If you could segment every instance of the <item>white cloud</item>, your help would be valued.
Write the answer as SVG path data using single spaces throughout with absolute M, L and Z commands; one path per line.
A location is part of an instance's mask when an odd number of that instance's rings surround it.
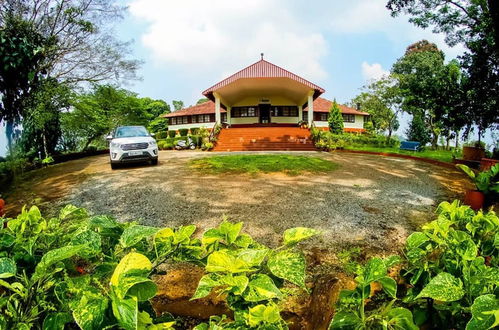
M 375 80 L 377 80 L 385 76 L 389 76 L 389 71 L 383 69 L 381 65 L 382 64 L 376 63 L 370 64 L 364 61 L 361 66 L 362 70 L 362 74 L 365 80 L 369 82 Z
M 133 16 L 149 23 L 147 31 L 141 38 L 143 45 L 149 49 L 156 61 L 172 65 L 191 74 L 210 71 L 225 76 L 258 60 L 260 52 L 264 52 L 268 60 L 312 80 L 323 80 L 328 75 L 321 64 L 321 60 L 327 53 L 327 46 L 324 38 L 312 25 L 302 24 L 299 14 L 287 9 L 285 0 L 256 0 L 242 4 L 238 1 L 228 0 L 199 1 L 193 0 L 171 1 L 157 0 L 133 0 L 128 7 Z

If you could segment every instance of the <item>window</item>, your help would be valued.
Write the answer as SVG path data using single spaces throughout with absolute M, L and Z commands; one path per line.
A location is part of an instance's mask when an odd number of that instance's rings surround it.
M 232 113 L 232 117 L 256 117 L 257 115 L 257 111 L 256 107 L 235 107 L 231 109 Z
M 271 116 L 276 117 L 297 117 L 298 115 L 298 107 L 294 106 L 273 106 L 271 109 Z
M 370 121 L 370 116 L 366 115 L 364 116 L 363 117 L 364 123 L 366 123 Z
M 169 125 L 176 125 L 177 121 L 175 120 L 178 118 L 174 117 L 170 117 L 172 118 L 169 118 Z
M 307 111 L 303 111 L 302 114 L 302 120 L 304 121 L 308 121 L 308 113 Z
M 355 115 L 349 114 L 342 114 L 343 118 L 343 122 L 354 123 L 355 121 Z
M 320 121 L 327 121 L 328 119 L 328 113 L 320 113 Z
M 181 119 L 181 123 L 183 124 L 187 124 L 188 122 L 188 116 L 184 116 L 180 117 Z
M 223 122 L 227 122 L 227 113 L 221 113 L 221 121 Z

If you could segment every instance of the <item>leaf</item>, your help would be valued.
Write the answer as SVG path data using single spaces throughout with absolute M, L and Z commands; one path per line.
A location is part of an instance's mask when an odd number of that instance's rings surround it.
M 0 247 L 9 247 L 13 245 L 15 241 L 15 237 L 7 233 L 0 233 Z
M 280 299 L 282 298 L 282 294 L 280 290 L 276 286 L 272 279 L 268 276 L 264 274 L 256 274 L 251 280 L 248 285 L 248 289 L 244 295 L 244 300 L 252 302 L 256 302 L 273 299 L 275 298 Z
M 203 235 L 202 240 L 202 244 L 205 245 L 211 245 L 220 241 L 224 240 L 224 235 L 217 229 L 208 229 Z
M 366 285 L 372 282 L 375 282 L 379 280 L 387 275 L 387 268 L 383 260 L 379 258 L 371 258 L 367 263 L 364 269 L 364 281 Z
M 448 273 L 443 272 L 431 279 L 431 280 L 423 289 L 416 298 L 420 298 L 425 297 L 434 299 L 440 301 L 446 302 L 450 302 L 459 300 L 463 297 L 465 293 L 462 287 L 463 286 L 461 280 L 455 277 Z
M 92 228 L 111 229 L 118 227 L 119 225 L 112 217 L 106 216 L 104 216 L 100 215 L 102 216 L 95 216 L 90 219 L 89 223 Z
M 292 246 L 302 241 L 310 238 L 320 233 L 316 230 L 310 228 L 302 227 L 297 227 L 295 228 L 288 229 L 284 232 L 283 237 L 284 246 L 285 245 Z
M 103 297 L 97 297 L 84 294 L 81 298 L 76 308 L 72 311 L 74 319 L 78 325 L 82 330 L 87 330 L 100 329 L 102 323 L 104 319 L 105 312 L 108 306 L 108 299 Z
M 248 286 L 249 280 L 245 275 L 235 276 L 231 274 L 227 274 L 220 279 L 221 284 L 225 287 L 223 291 L 232 293 L 235 295 L 242 295 Z
M 6 257 L 2 257 L 1 259 L 0 257 L 0 279 L 5 278 L 7 278 L 15 276 L 17 272 L 17 267 L 15 261 L 10 258 Z
M 117 289 L 120 293 L 120 297 L 130 296 L 132 297 L 136 297 L 138 301 L 146 301 L 152 298 L 156 295 L 157 290 L 157 286 L 153 281 L 148 278 L 141 276 L 122 276 Z
M 274 324 L 280 322 L 282 319 L 280 315 L 280 310 L 276 305 L 272 304 L 267 306 L 265 305 L 258 305 L 249 309 L 248 318 L 248 323 L 250 327 L 255 327 L 262 323 L 267 324 Z
M 85 209 L 76 207 L 77 206 L 71 205 L 67 205 L 60 211 L 59 215 L 59 219 L 61 220 L 76 219 L 80 219 L 88 217 L 88 215 Z
M 235 241 L 234 244 L 239 247 L 244 248 L 248 248 L 251 244 L 255 243 L 254 242 L 250 235 L 245 234 L 240 234 Z
M 66 324 L 71 322 L 73 321 L 73 317 L 71 314 L 67 313 L 52 313 L 47 315 L 43 322 L 43 330 L 64 330 Z
M 134 252 L 132 252 L 123 257 L 114 272 L 111 278 L 110 283 L 113 288 L 120 298 L 123 299 L 128 294 L 135 297 L 140 301 L 149 299 L 155 295 L 157 289 L 155 284 L 149 279 L 147 277 L 152 268 L 152 265 L 148 258 L 141 254 Z
M 79 233 L 74 236 L 71 240 L 70 245 L 85 245 L 86 247 L 85 251 L 81 253 L 81 257 L 89 258 L 98 254 L 101 250 L 101 239 L 100 235 L 93 231 L 89 230 L 84 231 Z
M 351 312 L 344 312 L 340 311 L 335 314 L 332 321 L 331 322 L 329 328 L 330 330 L 337 329 L 357 329 L 359 325 L 363 324 L 362 323 L 361 319 L 355 314 Z
M 425 243 L 429 241 L 430 239 L 427 235 L 421 232 L 415 232 L 410 235 L 409 236 L 406 241 L 406 248 L 409 250 L 420 247 Z
M 119 325 L 123 328 L 127 330 L 136 330 L 138 322 L 138 304 L 137 299 L 133 297 L 128 299 L 112 299 L 112 307 L 113 313 L 117 320 Z
M 201 298 L 205 297 L 211 293 L 212 289 L 218 286 L 220 286 L 220 282 L 217 280 L 215 275 L 213 274 L 207 274 L 202 277 L 199 282 L 196 291 L 190 300 L 200 299 Z
M 377 281 L 382 285 L 384 291 L 391 297 L 394 298 L 396 298 L 397 288 L 397 284 L 395 280 L 387 276 L 386 276 Z
M 272 274 L 280 278 L 284 279 L 301 287 L 305 288 L 305 274 L 306 262 L 303 254 L 290 250 L 283 250 L 275 253 L 271 255 L 269 259 L 267 264 Z
M 491 329 L 499 325 L 499 300 L 492 294 L 488 294 L 480 296 L 475 299 L 471 308 L 472 318 L 466 326 L 466 330 L 472 330 Z
M 155 234 L 158 230 L 158 228 L 146 226 L 138 225 L 133 225 L 126 228 L 122 234 L 120 239 L 121 245 L 125 248 L 133 246 L 142 240 Z
M 237 258 L 241 259 L 242 260 L 248 265 L 252 267 L 256 267 L 260 266 L 263 261 L 268 253 L 268 250 L 264 249 L 245 249 L 238 253 Z
M 409 330 L 419 330 L 419 327 L 415 324 L 413 320 L 413 316 L 410 310 L 405 308 L 400 307 L 396 308 L 393 308 L 386 314 L 389 319 L 388 323 L 393 326 L 390 328 Z M 394 324 L 397 327 L 393 327 Z
M 226 243 L 230 245 L 231 244 L 235 242 L 242 228 L 243 224 L 243 222 L 235 223 L 231 223 L 225 220 L 220 224 L 220 225 L 219 229 L 221 234 L 224 235 Z
M 457 164 L 456 167 L 463 171 L 465 173 L 472 179 L 474 180 L 475 178 L 475 174 L 467 165 L 461 164 Z
M 35 272 L 33 276 L 35 279 L 43 275 L 48 275 L 48 270 L 52 265 L 61 261 L 72 257 L 81 253 L 86 249 L 86 245 L 76 245 L 74 246 L 66 246 L 56 249 L 50 251 L 45 254 L 40 261 L 36 267 Z
M 207 260 L 206 271 L 209 272 L 237 273 L 243 272 L 252 271 L 252 268 L 243 260 L 238 258 L 232 253 L 227 250 L 219 250 L 221 251 L 216 251 L 209 255 Z
M 190 238 L 195 231 L 197 226 L 193 225 L 188 225 L 190 226 L 181 226 L 174 235 L 174 239 L 173 244 L 177 244 L 184 243 L 188 242 Z

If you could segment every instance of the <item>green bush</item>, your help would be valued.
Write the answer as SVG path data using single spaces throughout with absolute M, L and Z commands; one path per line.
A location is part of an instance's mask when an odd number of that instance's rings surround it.
M 168 132 L 166 131 L 160 131 L 162 132 L 158 132 L 155 134 L 155 138 L 158 140 L 166 139 L 168 136 Z
M 174 138 L 176 135 L 176 131 L 174 130 L 170 130 L 168 131 L 168 135 L 170 138 Z
M 437 219 L 423 226 L 422 231 L 413 233 L 407 238 L 403 259 L 394 256 L 384 260 L 374 257 L 358 273 L 356 289 L 341 291 L 337 311 L 331 323 L 330 329 L 342 329 L 345 324 L 357 329 L 381 329 L 383 324 L 391 324 L 393 329 L 415 329 L 431 327 L 437 329 L 491 329 L 499 323 L 499 301 L 497 296 L 499 287 L 499 219 L 494 212 L 473 211 L 470 207 L 460 205 L 459 201 L 441 203 L 437 209 Z M 389 269 L 397 263 L 402 263 L 400 286 L 389 274 Z M 371 295 L 370 287 L 375 282 L 382 287 L 383 291 Z
M 198 135 L 200 129 L 198 128 L 190 128 L 190 134 L 193 135 Z
M 399 145 L 399 141 L 394 138 L 388 138 L 382 135 L 360 134 L 351 133 L 335 134 L 317 129 L 312 129 L 311 134 L 312 138 L 315 142 L 317 147 L 324 150 L 332 150 L 352 146 L 359 146 L 388 147 L 396 147 Z
M 159 150 L 166 150 L 173 149 L 173 145 L 174 146 L 172 141 L 168 141 L 166 138 L 165 140 L 161 140 L 157 142 Z
M 317 234 L 314 230 L 306 228 L 294 228 L 284 231 L 282 247 L 272 249 L 256 242 L 248 235 L 241 232 L 243 223 L 231 223 L 224 220 L 219 227 L 208 229 L 200 239 L 191 237 L 197 229 L 193 224 L 176 228 L 159 228 L 130 223 L 123 223 L 104 215 L 91 216 L 83 209 L 68 205 L 56 217 L 44 218 L 36 206 L 24 210 L 16 218 L 2 219 L 0 229 L 0 284 L 2 288 L 0 310 L 0 324 L 2 329 L 118 329 L 172 329 L 175 322 L 174 316 L 156 317 L 151 311 L 149 300 L 157 294 L 157 288 L 151 277 L 165 261 L 191 262 L 205 267 L 205 272 L 192 299 L 204 297 L 212 291 L 226 296 L 231 313 L 241 316 L 232 321 L 225 316 L 210 318 L 210 323 L 216 323 L 218 329 L 283 329 L 287 327 L 280 315 L 280 302 L 291 293 L 285 290 L 292 284 L 305 288 L 306 260 L 296 244 Z M 208 329 L 202 323 L 195 329 Z
M 179 135 L 183 137 L 187 136 L 189 131 L 189 129 L 179 129 L 178 132 L 179 130 Z
M 191 135 L 190 137 L 194 143 L 195 143 L 196 147 L 200 148 L 202 145 L 203 141 L 203 137 L 199 135 Z

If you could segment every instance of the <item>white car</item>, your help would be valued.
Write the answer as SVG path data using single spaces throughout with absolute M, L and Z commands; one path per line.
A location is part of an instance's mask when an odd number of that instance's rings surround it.
M 126 163 L 150 161 L 152 165 L 157 165 L 158 161 L 158 147 L 153 135 L 148 132 L 144 126 L 120 126 L 113 133 L 106 138 L 110 143 L 110 158 L 111 168 L 114 169 L 120 164 Z

